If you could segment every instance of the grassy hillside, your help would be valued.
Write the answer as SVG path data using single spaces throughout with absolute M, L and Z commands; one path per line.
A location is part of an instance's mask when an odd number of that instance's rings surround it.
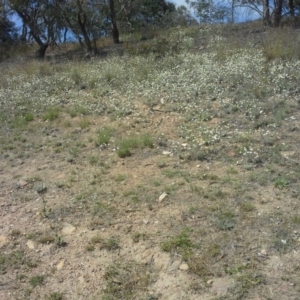
M 0 203 L 1 219 L 0 248 L 1 298 L 6 299 L 231 299 L 297 299 L 299 294 L 300 190 L 300 85 L 300 31 L 291 29 L 265 30 L 255 23 L 250 24 L 180 28 L 153 34 L 151 38 L 138 42 L 138 36 L 126 36 L 120 48 L 106 46 L 105 51 L 108 55 L 85 60 L 49 53 L 49 60 L 42 62 L 26 59 L 15 62 L 3 62 L 0 80 L 0 172 Z

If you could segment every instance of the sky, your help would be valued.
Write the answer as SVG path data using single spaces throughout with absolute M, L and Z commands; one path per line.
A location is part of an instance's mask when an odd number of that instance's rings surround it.
M 178 6 L 182 5 L 186 5 L 185 0 L 170 0 L 170 2 L 172 2 Z
M 241 8 L 236 11 L 237 13 L 235 18 L 235 22 L 240 22 L 252 20 L 256 19 L 260 17 L 258 14 L 253 11 Z M 169 2 L 173 2 L 177 7 L 181 5 L 184 5 L 188 7 L 185 1 L 186 0 L 168 0 Z

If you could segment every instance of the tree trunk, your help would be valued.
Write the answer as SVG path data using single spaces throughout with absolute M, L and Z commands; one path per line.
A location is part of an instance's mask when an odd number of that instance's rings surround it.
M 22 32 L 20 37 L 20 41 L 24 43 L 28 42 L 27 41 L 27 35 L 28 33 L 27 26 L 23 21 L 22 28 Z
M 266 26 L 270 25 L 270 13 L 269 0 L 263 0 L 263 24 Z
M 84 39 L 86 47 L 87 47 L 87 52 L 91 55 L 93 51 L 93 49 L 91 41 L 86 28 L 87 17 L 85 12 L 82 7 L 80 0 L 78 0 L 76 1 L 78 10 L 77 17 L 77 21 Z
M 82 34 L 84 38 L 85 44 L 87 48 L 87 52 L 89 52 L 91 54 L 93 52 L 93 48 L 91 42 L 91 41 L 87 32 L 86 27 L 86 17 L 85 13 L 81 14 L 79 11 L 77 18 L 78 17 L 77 21 L 80 28 Z
M 279 27 L 281 21 L 282 13 L 283 0 L 277 0 L 275 1 L 274 16 L 274 27 Z
M 32 22 L 30 16 L 29 16 L 21 11 L 17 10 L 15 10 L 18 15 L 22 20 L 24 24 L 26 24 L 29 28 L 30 30 L 30 34 L 35 41 L 39 46 L 40 47 L 36 52 L 36 54 L 37 58 L 42 59 L 44 59 L 46 51 L 49 45 L 49 42 L 43 42 L 37 29 L 36 28 L 35 24 Z
M 36 52 L 36 57 L 39 59 L 43 60 L 45 56 L 46 51 L 49 45 L 50 44 L 41 44 L 39 49 Z
M 295 16 L 295 5 L 294 0 L 289 0 L 288 2 L 289 10 L 291 17 L 294 18 Z
M 120 43 L 119 38 L 119 33 L 117 25 L 115 10 L 115 7 L 114 0 L 109 0 L 110 17 L 111 21 L 112 33 L 113 41 L 115 44 L 119 44 Z
M 292 21 L 292 26 L 296 25 L 295 24 L 295 1 L 293 0 L 289 0 L 288 2 L 289 10 Z

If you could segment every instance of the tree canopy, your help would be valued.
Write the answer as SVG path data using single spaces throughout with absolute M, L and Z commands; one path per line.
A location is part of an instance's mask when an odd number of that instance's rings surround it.
M 96 40 L 100 37 L 110 35 L 115 43 L 119 43 L 119 33 L 131 32 L 139 28 L 147 28 L 148 26 L 165 27 L 194 24 L 196 21 L 189 9 L 183 6 L 177 7 L 172 2 L 165 0 L 1 0 L 0 7 L 0 44 L 6 43 L 18 39 L 24 41 L 35 41 L 39 47 L 36 56 L 43 58 L 49 45 L 66 41 L 71 36 L 77 40 L 88 53 L 97 52 Z M 186 0 L 187 5 L 195 14 L 199 23 L 215 23 L 234 22 L 234 16 L 238 7 L 253 9 L 262 18 L 265 25 L 279 26 L 283 17 L 288 16 L 295 18 L 300 12 L 300 0 L 226 0 L 222 1 L 208 0 Z M 11 13 L 19 17 L 21 24 L 18 30 L 10 17 Z

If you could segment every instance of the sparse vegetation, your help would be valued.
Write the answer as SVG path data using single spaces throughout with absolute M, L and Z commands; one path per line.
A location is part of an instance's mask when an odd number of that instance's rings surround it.
M 217 299 L 251 299 L 257 295 L 276 300 L 280 300 L 284 289 L 286 299 L 297 299 L 299 282 L 299 259 L 296 254 L 299 247 L 299 198 L 300 194 L 299 147 L 300 114 L 299 105 L 299 31 L 290 29 L 266 31 L 256 21 L 248 24 L 201 26 L 138 33 L 124 34 L 124 43 L 114 46 L 106 41 L 95 41 L 124 54 L 94 57 L 88 61 L 63 60 L 65 54 L 53 55 L 57 62 L 5 63 L 0 82 L 0 168 L 3 172 L 0 187 L 2 213 L 0 271 L 5 287 L 1 291 L 8 300 L 33 298 L 57 300 L 66 298 L 103 299 L 143 299 L 178 298 L 178 288 L 183 299 L 201 298 L 204 294 L 213 299 L 218 279 L 230 282 L 224 289 L 227 293 Z M 70 279 L 76 288 L 60 291 L 62 279 L 67 286 Z M 75 275 L 72 268 L 77 272 L 74 278 L 65 277 L 65 271 Z
M 119 239 L 115 237 L 109 237 L 111 238 L 103 239 L 101 240 L 100 245 L 100 249 L 106 249 L 111 251 L 112 250 L 116 250 L 120 248 L 119 243 Z
M 172 238 L 167 241 L 163 242 L 161 245 L 161 249 L 164 251 L 173 253 L 175 252 L 179 252 L 183 257 L 186 261 L 189 257 L 191 253 L 192 248 L 196 247 L 195 243 L 194 245 L 189 235 L 189 229 L 185 228 L 181 233 Z
M 98 136 L 95 142 L 96 144 L 96 146 L 105 145 L 107 145 L 109 143 L 112 136 L 113 130 L 113 128 L 106 126 L 98 131 Z
M 63 297 L 63 293 L 57 292 L 53 292 L 55 293 L 52 293 L 45 299 L 50 300 L 61 300 L 65 299 Z
M 43 120 L 46 121 L 52 121 L 58 118 L 59 114 L 59 108 L 57 107 L 48 107 L 46 111 L 43 116 Z
M 152 148 L 153 146 L 153 142 L 151 136 L 147 133 L 142 135 L 134 137 L 135 136 L 122 139 L 120 143 L 118 148 L 117 153 L 119 157 L 124 158 L 132 155 L 130 150 L 147 147 Z
M 39 286 L 43 285 L 45 277 L 42 275 L 38 275 L 31 277 L 29 280 L 29 282 L 33 288 L 37 286 Z

